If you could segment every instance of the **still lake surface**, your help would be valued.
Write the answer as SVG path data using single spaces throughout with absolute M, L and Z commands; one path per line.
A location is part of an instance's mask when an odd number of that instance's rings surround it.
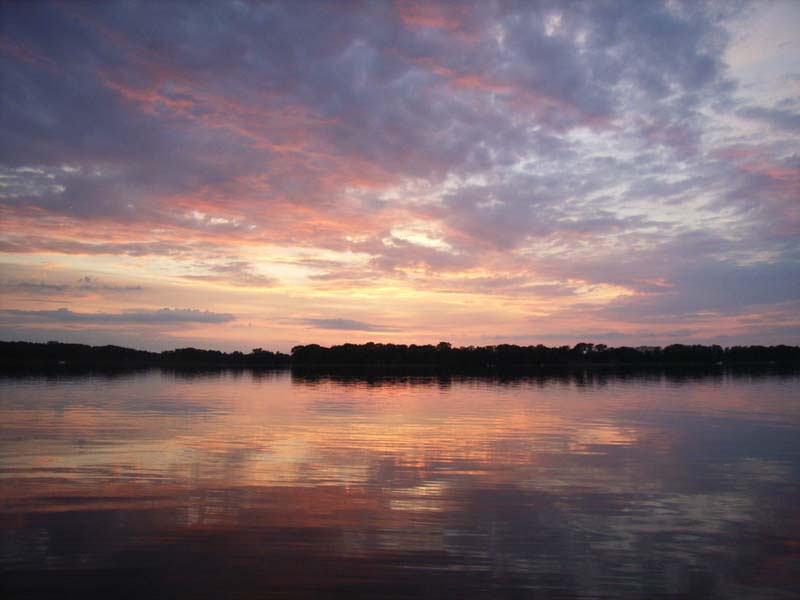
M 653 598 L 658 597 L 791 598 L 800 587 L 800 375 L 584 374 L 511 379 L 411 377 L 344 378 L 233 371 L 186 374 L 152 371 L 111 375 L 35 375 L 0 378 L 0 583 L 10 597 L 232 597 Z

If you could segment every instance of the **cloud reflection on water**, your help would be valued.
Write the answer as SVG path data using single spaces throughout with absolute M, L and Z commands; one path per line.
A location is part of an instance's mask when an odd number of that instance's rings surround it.
M 13 590 L 54 594 L 65 581 L 77 592 L 125 581 L 129 594 L 296 594 L 508 596 L 532 591 L 569 597 L 640 596 L 681 593 L 711 596 L 788 594 L 794 585 L 800 514 L 794 504 L 800 490 L 800 407 L 790 401 L 798 377 L 565 376 L 535 379 L 340 378 L 223 372 L 189 377 L 157 371 L 122 377 L 2 379 L 0 447 L 0 513 L 2 556 Z

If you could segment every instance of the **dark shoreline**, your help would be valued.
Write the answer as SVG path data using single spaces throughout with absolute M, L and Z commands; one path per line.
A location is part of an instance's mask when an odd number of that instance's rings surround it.
M 294 347 L 291 355 L 257 348 L 248 353 L 185 348 L 158 353 L 114 346 L 94 346 L 58 343 L 0 342 L 0 373 L 101 371 L 102 372 L 158 369 L 178 371 L 251 370 L 261 372 L 290 369 L 296 376 L 333 374 L 352 375 L 394 374 L 403 375 L 433 375 L 522 376 L 554 373 L 700 371 L 714 372 L 737 371 L 759 371 L 794 372 L 800 370 L 800 346 L 755 346 L 723 348 L 719 346 L 688 346 L 676 344 L 666 347 L 615 348 L 583 343 L 571 347 L 519 346 L 507 345 L 455 348 L 444 342 L 438 345 L 348 344 L 327 348 L 316 345 Z

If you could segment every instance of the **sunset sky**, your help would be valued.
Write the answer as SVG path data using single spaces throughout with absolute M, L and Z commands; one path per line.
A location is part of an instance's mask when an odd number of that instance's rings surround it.
M 621 345 L 688 343 L 800 343 L 800 2 L 417 2 L 419 1 L 237 2 L 5 2 L 0 5 L 0 339 L 116 344 L 156 350 L 193 345 L 227 350 L 259 347 L 288 351 L 294 344 L 361 342 L 570 345 L 582 341 Z

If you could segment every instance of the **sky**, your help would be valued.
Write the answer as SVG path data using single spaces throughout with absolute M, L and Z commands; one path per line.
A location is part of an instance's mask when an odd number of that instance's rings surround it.
M 247 350 L 257 347 L 287 351 L 296 344 L 359 342 L 570 345 L 581 341 L 631 346 L 679 343 L 800 344 L 800 2 L 533 2 L 312 1 L 220 2 L 5 2 L 0 5 L 0 339 L 115 344 L 155 350 L 191 346 Z

